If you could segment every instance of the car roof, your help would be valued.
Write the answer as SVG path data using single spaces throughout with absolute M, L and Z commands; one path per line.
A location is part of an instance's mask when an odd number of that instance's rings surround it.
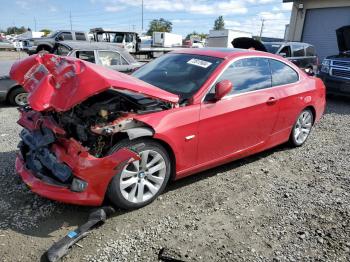
M 239 49 L 233 48 L 215 48 L 208 47 L 204 48 L 185 48 L 174 51 L 171 53 L 179 53 L 188 54 L 201 55 L 210 56 L 220 58 L 228 58 L 242 52 L 247 52 L 248 50 Z
M 261 54 L 261 52 L 259 51 L 245 49 L 231 48 L 184 48 L 171 52 L 174 53 L 192 54 L 197 55 L 210 56 L 220 58 L 227 59 L 240 55 L 250 54 L 257 53 Z
M 312 46 L 311 44 L 302 42 L 295 42 L 289 41 L 291 42 L 287 41 L 282 41 L 278 42 L 263 42 L 263 44 L 273 44 L 277 45 L 278 43 L 278 45 L 287 44 L 300 44 Z
M 119 47 L 114 44 L 102 42 L 86 41 L 62 41 L 58 43 L 61 44 L 62 44 L 67 46 L 74 50 L 82 50 L 82 49 L 86 51 L 101 50 L 111 50 L 123 52 L 127 51 L 123 48 Z

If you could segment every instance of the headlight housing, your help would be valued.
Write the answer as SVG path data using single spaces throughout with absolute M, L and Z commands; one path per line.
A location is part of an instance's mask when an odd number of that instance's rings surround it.
M 322 63 L 321 72 L 329 74 L 330 70 L 331 60 L 328 59 L 324 59 Z

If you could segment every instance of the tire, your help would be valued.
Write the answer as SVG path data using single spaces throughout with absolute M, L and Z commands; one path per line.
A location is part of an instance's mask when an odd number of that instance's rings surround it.
M 27 104 L 27 94 L 25 90 L 21 87 L 17 87 L 10 91 L 10 92 L 8 96 L 8 101 L 11 105 L 16 106 L 25 106 L 23 105 Z
M 116 144 L 108 153 L 111 154 L 124 147 L 131 149 L 139 153 L 142 159 L 139 161 L 135 161 L 123 167 L 121 171 L 112 178 L 107 191 L 107 196 L 113 205 L 123 209 L 130 210 L 140 208 L 147 205 L 153 201 L 162 193 L 166 186 L 171 174 L 171 164 L 169 154 L 163 146 L 154 140 L 145 138 L 141 138 L 133 140 L 125 139 Z M 152 164 L 151 166 L 147 167 L 145 163 Z M 140 188 L 144 188 L 141 192 Z M 159 169 L 158 171 L 153 171 Z
M 290 142 L 291 146 L 295 147 L 299 147 L 303 145 L 307 140 L 311 132 L 314 122 L 314 116 L 313 112 L 309 109 L 304 109 L 298 116 L 296 121 L 293 127 L 290 137 Z

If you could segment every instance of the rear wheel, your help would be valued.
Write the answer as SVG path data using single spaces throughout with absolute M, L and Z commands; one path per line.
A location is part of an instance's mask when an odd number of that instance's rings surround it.
M 131 141 L 130 140 L 122 141 L 111 149 L 110 154 L 124 147 L 130 148 L 138 153 L 141 159 L 133 162 L 125 166 L 120 173 L 113 178 L 109 186 L 107 194 L 112 203 L 117 206 L 124 209 L 134 209 L 142 207 L 152 202 L 164 189 L 170 177 L 171 169 L 171 165 L 169 155 L 163 146 L 155 141 L 154 140 L 141 138 Z
M 26 91 L 21 87 L 17 87 L 13 89 L 8 96 L 8 100 L 11 105 L 18 106 L 23 106 L 27 104 L 27 99 L 28 95 Z
M 309 109 L 304 109 L 298 117 L 296 123 L 294 124 L 290 139 L 290 141 L 291 145 L 297 147 L 301 146 L 305 143 L 311 132 L 314 121 L 314 117 L 313 112 Z

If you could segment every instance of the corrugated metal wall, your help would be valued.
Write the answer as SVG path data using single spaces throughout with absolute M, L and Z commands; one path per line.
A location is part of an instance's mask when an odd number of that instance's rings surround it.
M 310 43 L 316 47 L 317 53 L 321 60 L 325 58 L 326 56 L 338 54 L 338 48 L 335 30 L 345 25 L 350 25 L 350 7 L 341 7 L 339 8 L 332 8 L 312 9 L 308 9 L 306 14 L 302 38 L 302 42 Z

